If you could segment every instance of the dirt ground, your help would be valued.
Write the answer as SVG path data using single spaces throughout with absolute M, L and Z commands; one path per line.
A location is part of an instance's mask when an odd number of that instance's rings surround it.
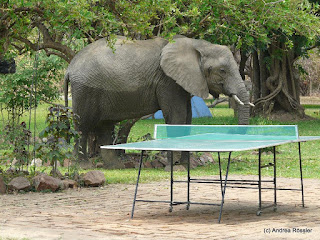
M 0 236 L 4 238 L 26 239 L 57 239 L 76 240 L 119 239 L 123 240 L 132 239 L 251 239 L 319 239 L 320 231 L 320 180 L 310 179 L 304 179 L 306 208 L 301 208 L 301 193 L 296 191 L 278 191 L 278 210 L 266 209 L 261 216 L 255 216 L 258 205 L 258 190 L 227 188 L 221 224 L 218 224 L 219 206 L 191 205 L 190 210 L 186 210 L 185 206 L 174 206 L 172 214 L 168 210 L 168 205 L 163 203 L 147 203 L 137 202 L 134 219 L 130 220 L 130 215 L 135 186 L 122 184 L 110 185 L 100 188 L 69 190 L 57 193 L 32 193 L 0 196 Z M 219 203 L 221 198 L 219 185 L 205 184 L 191 184 L 191 201 Z M 169 200 L 169 182 L 158 182 L 139 185 L 138 199 Z M 184 201 L 186 196 L 186 183 L 175 183 L 174 192 L 175 201 Z M 292 179 L 278 178 L 278 187 L 299 187 L 299 179 Z M 265 190 L 262 195 L 265 205 L 273 201 L 273 191 Z M 237 178 L 250 179 L 256 179 L 256 176 L 236 176 Z M 231 175 L 231 179 L 236 177 Z

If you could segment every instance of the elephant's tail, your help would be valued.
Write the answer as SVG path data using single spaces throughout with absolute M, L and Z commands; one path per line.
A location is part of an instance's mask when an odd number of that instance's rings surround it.
M 69 80 L 70 82 L 69 78 L 69 74 L 68 72 L 65 76 L 64 83 L 64 95 L 65 103 L 65 107 L 68 107 L 68 90 Z

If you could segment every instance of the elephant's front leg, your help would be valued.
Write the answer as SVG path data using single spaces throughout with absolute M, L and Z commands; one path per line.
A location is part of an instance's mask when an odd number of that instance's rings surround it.
M 192 120 L 192 113 L 191 104 L 191 100 L 189 99 L 186 103 L 186 113 L 184 113 L 181 111 L 176 112 L 179 114 L 172 114 L 166 122 L 168 124 L 191 124 Z M 188 152 L 173 152 L 173 160 L 174 164 L 178 165 L 180 164 L 186 167 L 188 166 L 188 163 L 190 159 L 190 153 Z M 185 115 L 185 120 L 180 118 Z
M 180 86 L 174 82 L 171 78 L 164 78 L 161 85 L 160 83 L 157 87 L 156 92 L 159 106 L 162 111 L 166 124 L 191 124 L 192 118 L 191 99 L 191 95 Z
M 180 91 L 177 88 L 177 91 L 171 95 L 168 99 L 170 101 L 165 101 L 159 104 L 163 112 L 164 117 L 166 124 L 191 124 L 192 120 L 191 98 L 190 94 L 184 91 Z M 173 158 L 174 164 L 182 164 L 183 166 L 187 166 L 190 158 L 189 152 L 173 152 Z

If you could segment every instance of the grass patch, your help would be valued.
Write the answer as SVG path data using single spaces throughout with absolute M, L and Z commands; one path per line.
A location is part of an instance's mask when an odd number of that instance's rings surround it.
M 319 110 L 320 106 L 320 104 L 303 104 L 303 106 L 305 109 L 309 109 L 312 108 L 313 109 L 314 108 Z
M 280 177 L 299 177 L 298 144 L 288 144 L 277 147 L 277 175 Z M 260 125 L 274 125 L 278 124 L 283 125 L 290 125 L 294 124 L 298 125 L 300 135 L 320 135 L 320 122 L 319 107 L 306 108 L 306 113 L 314 118 L 314 120 L 302 121 L 296 123 L 271 121 L 271 120 L 259 118 L 252 118 L 249 124 Z M 320 179 L 320 162 L 317 160 L 320 155 L 320 141 L 315 141 L 301 144 L 302 149 L 303 169 L 304 178 L 316 178 Z M 234 152 L 232 155 L 232 163 L 230 166 L 230 174 L 249 175 L 257 175 L 258 171 L 258 157 L 254 151 L 245 151 L 243 152 Z M 228 108 L 226 105 L 221 104 L 220 106 L 211 110 L 214 118 L 200 118 L 192 120 L 194 125 L 233 125 L 237 124 L 237 120 L 233 116 L 233 110 Z M 127 183 L 134 184 L 137 176 L 137 169 L 111 170 L 104 170 L 98 169 L 104 172 L 108 184 L 115 183 Z M 144 135 L 148 133 L 153 134 L 155 124 L 163 124 L 164 120 L 147 119 L 138 121 L 132 129 L 129 138 L 129 142 L 138 141 Z M 162 169 L 143 169 L 141 177 L 141 182 L 152 182 L 170 179 L 170 174 Z M 217 175 L 219 171 L 217 163 L 194 169 L 191 170 L 191 175 L 196 176 Z M 43 103 L 37 110 L 37 132 L 42 130 L 49 105 Z M 263 176 L 273 176 L 272 168 L 264 168 L 262 171 Z M 264 163 L 272 162 L 273 156 L 272 155 L 263 155 L 262 159 Z M 222 154 L 222 166 L 225 171 L 226 168 L 228 154 Z M 174 177 L 186 176 L 186 172 L 177 172 Z M 37 171 L 44 171 L 49 172 L 50 168 L 37 168 Z M 63 174 L 67 172 L 67 168 L 59 168 Z M 217 162 L 217 155 L 212 153 L 215 161 Z M 0 168 L 5 169 L 3 165 Z M 34 120 L 32 118 L 32 126 Z M 26 120 L 29 118 L 26 115 Z

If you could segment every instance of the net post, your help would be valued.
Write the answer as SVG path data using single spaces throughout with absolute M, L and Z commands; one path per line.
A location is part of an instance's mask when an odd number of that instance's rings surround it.
M 157 139 L 157 132 L 158 124 L 155 124 L 154 127 L 154 139 Z

